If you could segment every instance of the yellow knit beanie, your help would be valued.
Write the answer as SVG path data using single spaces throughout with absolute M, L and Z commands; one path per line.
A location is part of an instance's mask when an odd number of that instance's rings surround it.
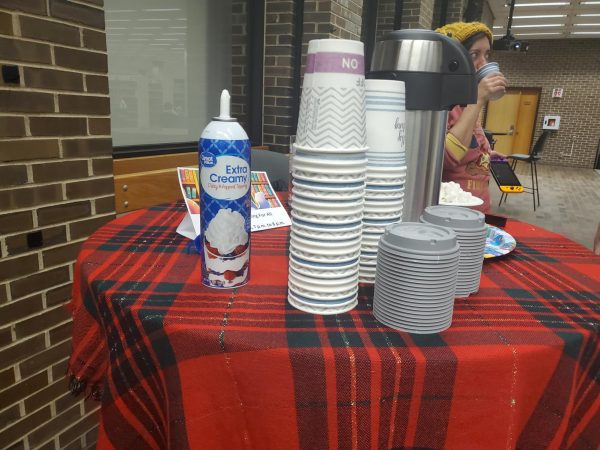
M 435 30 L 437 32 L 451 37 L 462 43 L 475 34 L 481 32 L 485 33 L 491 43 L 493 40 L 493 36 L 491 31 L 484 23 L 478 22 L 456 22 L 454 23 L 448 24 Z

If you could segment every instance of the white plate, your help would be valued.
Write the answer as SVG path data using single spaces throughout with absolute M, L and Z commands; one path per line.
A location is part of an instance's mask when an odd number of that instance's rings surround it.
M 450 206 L 454 206 L 469 207 L 478 206 L 484 203 L 484 201 L 480 198 L 474 196 L 472 201 L 468 203 L 451 203 L 439 201 L 439 205 Z

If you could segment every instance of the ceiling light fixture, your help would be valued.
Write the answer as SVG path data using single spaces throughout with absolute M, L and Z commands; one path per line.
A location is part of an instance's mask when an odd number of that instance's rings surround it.
M 554 23 L 556 24 L 529 24 L 517 25 L 513 25 L 513 28 L 542 28 L 557 27 L 561 27 L 566 25 L 564 23 L 560 24 L 558 23 Z
M 551 15 L 529 15 L 515 16 L 512 18 L 517 19 L 532 19 L 551 18 L 559 18 L 568 16 L 565 14 L 558 14 L 554 15 L 550 14 Z
M 564 33 L 558 32 L 533 32 L 531 33 L 518 33 L 517 36 L 531 36 L 550 35 L 560 35 Z
M 570 2 L 544 2 L 540 3 L 522 3 L 514 6 L 519 7 L 530 7 L 551 6 L 563 6 L 570 5 Z

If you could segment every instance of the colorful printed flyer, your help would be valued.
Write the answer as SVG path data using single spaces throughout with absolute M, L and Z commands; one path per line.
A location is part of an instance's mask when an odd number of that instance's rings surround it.
M 266 172 L 253 172 L 251 174 L 251 198 L 252 202 L 251 217 L 251 232 L 286 226 L 290 226 L 291 222 L 289 216 L 276 195 L 269 180 Z
M 251 232 L 291 225 L 291 221 L 285 209 L 281 204 L 269 180 L 266 172 L 251 172 Z M 179 183 L 188 212 L 178 227 L 176 232 L 192 240 L 200 234 L 200 202 L 199 169 L 178 167 L 177 171 Z
M 178 227 L 177 232 L 186 237 L 193 239 L 200 234 L 200 208 L 199 173 L 198 168 L 186 168 L 178 167 L 177 171 L 179 183 L 188 212 Z

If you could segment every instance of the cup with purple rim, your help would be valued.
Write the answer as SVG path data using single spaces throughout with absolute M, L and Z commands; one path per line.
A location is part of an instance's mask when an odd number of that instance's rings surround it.
M 316 148 L 342 149 L 366 148 L 365 107 L 365 87 L 364 44 L 359 41 L 336 39 L 318 39 L 309 42 L 296 137 L 296 144 L 303 147 Z

